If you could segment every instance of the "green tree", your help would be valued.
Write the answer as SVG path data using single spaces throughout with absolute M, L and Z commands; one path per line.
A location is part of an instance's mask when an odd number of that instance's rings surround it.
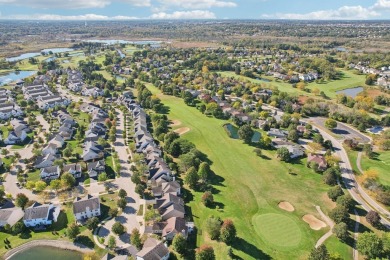
M 197 172 L 195 168 L 196 167 L 191 167 L 186 173 L 184 179 L 184 183 L 188 185 L 191 189 L 194 189 L 196 186 L 199 179 L 198 173 Z
M 118 235 L 122 235 L 125 231 L 125 227 L 119 222 L 115 222 L 112 227 L 112 232 Z
M 383 246 L 383 242 L 376 234 L 367 232 L 362 233 L 364 234 L 359 235 L 357 243 L 357 250 L 368 258 L 370 259 L 374 259 L 378 257 L 382 254 Z
M 209 180 L 211 173 L 210 167 L 208 163 L 206 162 L 202 162 L 199 167 L 198 174 L 198 175 L 202 181 L 207 182 Z
M 337 184 L 337 175 L 334 169 L 332 168 L 328 168 L 323 174 L 323 179 L 324 183 L 328 185 L 333 186 Z
M 25 205 L 27 204 L 29 200 L 27 196 L 26 195 L 22 193 L 18 193 L 16 196 L 15 202 L 16 206 L 20 207 L 20 208 L 24 209 Z
M 348 211 L 352 210 L 355 204 L 355 202 L 352 197 L 348 194 L 344 194 L 346 195 L 339 196 L 336 201 L 338 205 L 344 206 Z
M 72 174 L 68 173 L 64 173 L 61 177 L 61 186 L 66 189 L 70 189 L 71 188 L 75 185 L 76 181 Z
M 180 233 L 177 233 L 173 239 L 172 244 L 174 250 L 178 253 L 183 256 L 186 252 L 187 244 L 186 238 Z
M 251 142 L 254 132 L 251 127 L 251 126 L 246 124 L 242 126 L 241 126 L 238 131 L 238 135 L 241 140 L 244 140 L 244 143 L 251 143 Z
M 50 184 L 50 188 L 56 191 L 56 192 L 60 189 L 61 185 L 61 181 L 58 179 L 54 179 L 56 180 L 51 180 Z
M 118 209 L 116 208 L 110 208 L 108 214 L 110 217 L 116 217 L 118 214 Z
M 23 231 L 25 226 L 24 225 L 22 222 L 17 222 L 12 228 L 12 233 L 15 235 L 19 234 Z
M 27 189 L 31 190 L 35 188 L 35 182 L 33 181 L 27 181 L 26 186 Z
M 67 235 L 70 239 L 74 240 L 80 233 L 79 226 L 75 223 L 71 223 L 73 224 L 70 224 L 66 230 Z
M 127 204 L 127 202 L 125 198 L 120 198 L 117 202 L 117 206 L 123 210 L 126 206 Z
M 343 222 L 341 222 L 337 224 L 333 227 L 333 232 L 336 236 L 338 238 L 343 241 L 346 241 L 348 238 L 349 237 L 348 228 L 347 224 Z
M 199 247 L 201 248 L 196 249 L 196 260 L 215 260 L 215 255 L 214 250 L 211 246 L 207 245 L 203 245 Z
M 290 159 L 290 155 L 289 151 L 286 147 L 282 147 L 277 149 L 277 157 L 282 161 L 288 162 Z
M 35 184 L 35 188 L 37 192 L 40 192 L 46 189 L 47 185 L 44 181 L 37 181 Z
M 138 230 L 139 229 L 134 228 L 131 233 L 130 240 L 131 244 L 137 248 L 139 251 L 142 247 L 142 243 L 141 236 Z
M 293 129 L 289 131 L 288 134 L 287 139 L 293 141 L 293 142 L 297 142 L 299 138 L 299 136 L 298 132 L 294 129 Z
M 236 229 L 234 225 L 232 220 L 228 219 L 225 219 L 221 227 L 220 234 L 220 239 L 224 242 L 229 245 L 232 244 L 236 237 Z
M 308 258 L 308 260 L 329 260 L 330 258 L 329 252 L 324 244 L 322 244 L 317 248 L 313 248 Z
M 340 205 L 337 205 L 334 209 L 333 208 L 329 214 L 330 218 L 332 218 L 336 224 L 341 222 L 348 223 L 349 221 L 349 217 L 348 210 L 344 207 Z
M 114 236 L 110 236 L 108 240 L 108 244 L 107 244 L 110 249 L 112 249 L 116 247 L 116 240 Z
M 207 191 L 203 194 L 201 199 L 203 204 L 207 207 L 211 205 L 214 201 L 214 199 L 212 193 L 209 191 Z
M 89 218 L 86 222 L 86 227 L 91 230 L 93 230 L 97 228 L 99 223 L 99 219 L 96 217 L 91 217 L 93 218 Z
M 99 182 L 103 182 L 107 181 L 108 178 L 107 173 L 103 172 L 104 173 L 99 174 L 98 179 Z
M 221 220 L 219 218 L 212 216 L 206 220 L 206 230 L 212 240 L 218 239 L 220 235 L 221 224 Z
M 343 194 L 344 196 L 344 193 L 341 187 L 340 186 L 336 186 L 332 188 L 327 192 L 328 196 L 332 201 L 336 201 L 338 197 L 342 196 Z
M 118 196 L 121 198 L 125 198 L 127 196 L 127 192 L 123 189 L 120 189 L 118 192 Z
M 333 129 L 337 127 L 337 121 L 336 121 L 333 119 L 327 119 L 325 122 L 325 127 L 329 129 Z
M 368 212 L 366 216 L 366 219 L 368 223 L 375 227 L 378 227 L 380 223 L 381 218 L 379 214 L 377 213 L 379 212 L 373 211 L 372 210 Z

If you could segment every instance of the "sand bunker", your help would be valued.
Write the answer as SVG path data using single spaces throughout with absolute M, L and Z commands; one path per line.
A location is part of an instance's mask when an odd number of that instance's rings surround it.
M 289 212 L 293 212 L 295 210 L 292 204 L 288 202 L 284 201 L 283 201 L 278 204 L 279 208 L 283 209 L 284 210 Z
M 178 120 L 172 120 L 170 126 L 176 126 L 181 125 L 181 122 Z
M 180 134 L 178 135 L 182 135 L 188 132 L 189 130 L 190 132 L 190 128 L 186 127 L 182 127 L 184 128 L 181 128 L 174 130 L 174 132 Z
M 314 216 L 310 214 L 307 214 L 302 217 L 302 218 L 305 222 L 309 224 L 310 228 L 314 230 L 320 230 L 322 228 L 326 227 L 326 224 L 322 221 L 318 219 Z

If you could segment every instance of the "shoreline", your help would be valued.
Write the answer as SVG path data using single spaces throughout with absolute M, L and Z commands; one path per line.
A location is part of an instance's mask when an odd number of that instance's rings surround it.
M 54 240 L 34 240 L 21 245 L 6 252 L 2 257 L 2 259 L 8 260 L 16 254 L 24 251 L 29 249 L 33 247 L 42 246 L 46 246 L 50 247 L 59 248 L 65 250 L 77 251 L 83 253 L 89 253 L 94 252 L 94 250 L 83 245 L 77 243 L 73 243 L 68 241 Z

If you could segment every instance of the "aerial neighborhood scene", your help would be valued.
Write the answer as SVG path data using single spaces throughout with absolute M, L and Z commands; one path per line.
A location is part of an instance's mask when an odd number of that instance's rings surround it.
M 2 259 L 83 260 L 161 260 L 286 259 L 337 260 L 390 259 L 390 0 L 335 1 L 283 0 L 143 0 L 62 0 L 0 0 L 0 254 Z

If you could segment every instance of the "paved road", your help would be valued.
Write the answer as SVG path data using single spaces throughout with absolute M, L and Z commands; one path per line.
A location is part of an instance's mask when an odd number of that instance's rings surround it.
M 367 211 L 374 210 L 380 213 L 385 216 L 390 217 L 390 212 L 386 209 L 381 206 L 366 193 L 356 181 L 348 156 L 341 142 L 331 135 L 327 133 L 324 129 L 319 126 L 312 126 L 315 128 L 322 134 L 325 139 L 331 140 L 333 146 L 341 160 L 340 164 L 341 172 L 342 179 L 344 183 L 346 188 L 354 199 Z M 390 221 L 382 217 L 382 224 L 390 229 Z M 307 120 L 308 123 L 312 120 Z

